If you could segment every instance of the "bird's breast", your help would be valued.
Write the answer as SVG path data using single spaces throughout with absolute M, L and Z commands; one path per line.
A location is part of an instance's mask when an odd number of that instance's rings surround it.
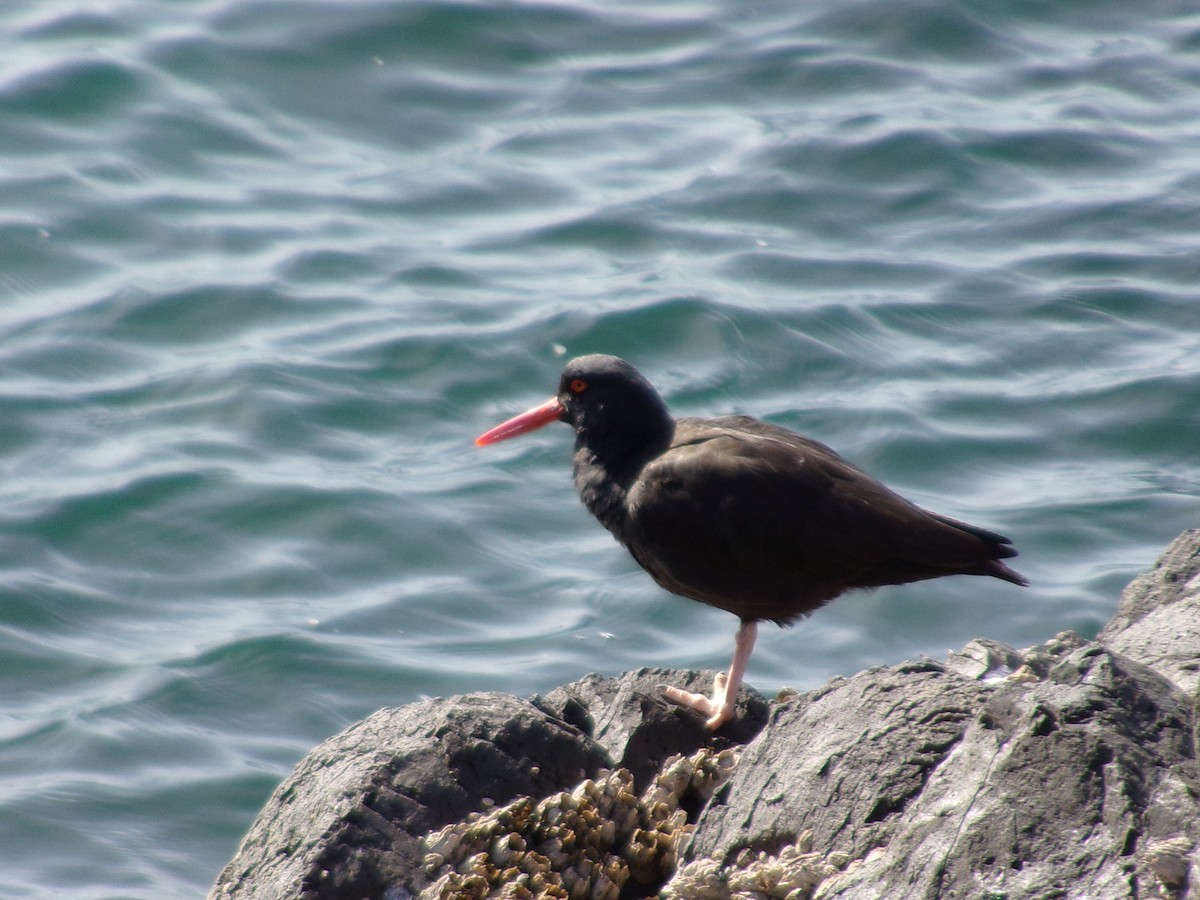
M 622 543 L 626 543 L 625 534 L 628 517 L 626 504 L 628 491 L 609 475 L 607 471 L 593 459 L 586 457 L 581 459 L 577 456 L 574 474 L 576 487 L 581 500 L 590 513 Z

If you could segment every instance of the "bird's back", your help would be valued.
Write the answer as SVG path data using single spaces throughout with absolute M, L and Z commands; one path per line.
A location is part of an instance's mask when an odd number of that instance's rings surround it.
M 646 465 L 628 492 L 625 521 L 618 536 L 638 561 L 666 589 L 751 619 L 771 619 L 783 623 L 805 615 L 849 589 L 908 582 L 954 574 L 990 574 L 1019 584 L 1025 581 L 997 560 L 1016 555 L 1003 536 L 924 511 L 852 465 L 823 444 L 746 416 L 714 419 L 679 419 L 670 448 Z

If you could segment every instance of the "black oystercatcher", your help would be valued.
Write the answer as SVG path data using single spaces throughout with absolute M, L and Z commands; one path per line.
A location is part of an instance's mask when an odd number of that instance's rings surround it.
M 729 673 L 717 675 L 711 699 L 673 687 L 663 689 L 670 700 L 701 712 L 714 730 L 730 719 L 761 619 L 787 626 L 849 590 L 962 574 L 992 576 L 1022 586 L 1029 582 L 999 560 L 1017 556 L 1007 537 L 918 508 L 816 441 L 747 416 L 674 419 L 653 386 L 627 362 L 605 354 L 576 358 L 565 365 L 555 398 L 488 431 L 475 440 L 481 447 L 531 431 L 558 420 L 575 427 L 574 480 L 583 503 L 663 588 L 732 613 L 741 618 Z

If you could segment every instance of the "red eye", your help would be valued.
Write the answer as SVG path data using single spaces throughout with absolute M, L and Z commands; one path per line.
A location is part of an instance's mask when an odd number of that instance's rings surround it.
M 579 394 L 585 391 L 588 387 L 588 383 L 581 379 L 573 379 L 569 385 L 569 390 L 575 394 Z

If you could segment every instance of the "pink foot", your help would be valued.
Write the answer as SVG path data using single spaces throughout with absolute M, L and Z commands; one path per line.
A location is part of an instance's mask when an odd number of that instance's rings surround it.
M 714 731 L 733 718 L 736 707 L 737 694 L 740 689 L 745 669 L 753 649 L 757 634 L 757 623 L 752 620 L 743 620 L 735 636 L 734 654 L 728 675 L 721 673 L 716 675 L 711 698 L 696 694 L 671 686 L 660 686 L 667 700 L 694 710 L 708 717 L 705 724 L 710 731 Z
M 710 731 L 715 731 L 732 718 L 735 711 L 735 703 L 726 699 L 727 676 L 724 672 L 715 675 L 713 691 L 711 698 L 689 692 L 677 687 L 664 685 L 660 687 L 665 697 L 672 702 L 694 710 L 708 717 L 705 724 Z

